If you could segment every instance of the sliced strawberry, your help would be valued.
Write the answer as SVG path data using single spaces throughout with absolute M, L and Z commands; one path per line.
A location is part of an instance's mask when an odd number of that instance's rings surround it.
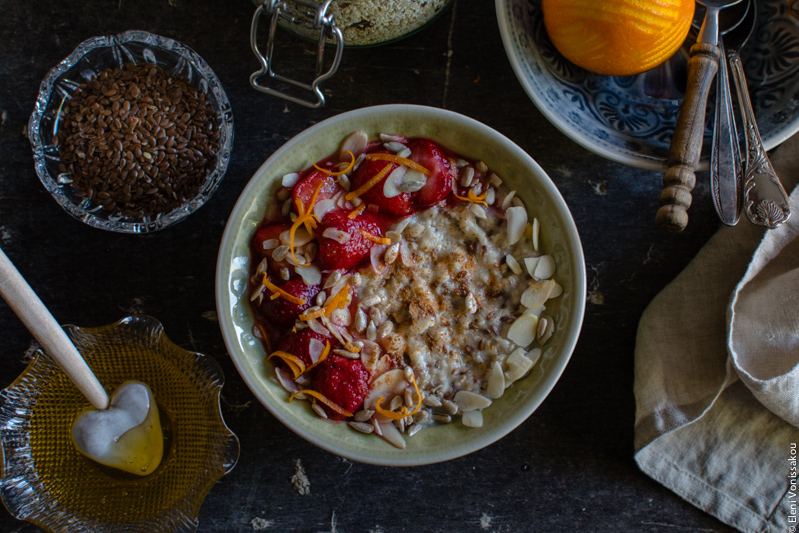
M 277 350 L 289 353 L 296 356 L 304 362 L 307 368 L 315 362 L 310 353 L 312 338 L 320 342 L 322 347 L 327 343 L 331 343 L 331 349 L 334 348 L 335 338 L 326 336 L 309 328 L 290 333 L 279 341 L 276 346 Z M 279 359 L 273 358 L 277 364 L 281 364 Z M 316 360 L 320 354 L 317 353 Z
M 318 249 L 317 260 L 323 270 L 348 269 L 357 265 L 367 259 L 374 242 L 363 235 L 363 231 L 375 236 L 382 236 L 382 231 L 377 218 L 372 214 L 365 212 L 352 219 L 348 218 L 348 211 L 336 210 L 327 214 L 317 228 Z M 345 242 L 340 242 L 334 238 L 338 235 Z M 327 229 L 334 230 L 326 233 Z
M 439 202 L 448 196 L 452 189 L 453 174 L 450 161 L 439 146 L 431 141 L 424 139 L 420 139 L 413 142 L 410 146 L 412 152 L 409 158 L 431 171 L 426 183 L 419 191 L 414 194 L 414 201 L 417 205 L 425 207 L 431 206 Z
M 287 281 L 279 287 L 287 293 L 305 301 L 301 304 L 294 303 L 280 296 L 274 299 L 270 299 L 270 291 L 267 290 L 261 305 L 261 310 L 267 319 L 279 325 L 285 326 L 289 326 L 293 325 L 298 316 L 309 307 L 313 305 L 313 300 L 320 290 L 320 285 L 307 286 L 301 278 L 295 278 Z
M 358 411 L 368 392 L 368 382 L 371 375 L 359 359 L 350 359 L 336 355 L 329 355 L 321 364 L 312 371 L 311 384 L 312 388 L 343 409 L 351 413 Z M 343 416 L 324 406 L 329 418 L 339 421 Z
M 355 191 L 373 178 L 386 167 L 391 167 L 380 181 L 359 197 L 364 201 L 378 206 L 381 213 L 399 216 L 407 215 L 413 213 L 415 209 L 411 200 L 411 194 L 405 193 L 389 198 L 384 195 L 383 190 L 386 179 L 394 169 L 398 168 L 400 164 L 378 160 L 365 160 L 351 177 L 351 191 Z
M 327 198 L 332 198 L 335 194 L 342 190 L 338 184 L 336 178 L 324 172 L 314 169 L 294 187 L 293 196 L 295 209 L 298 209 L 298 200 L 302 202 L 302 206 L 307 209 L 316 190 L 319 188 L 315 203 Z
M 291 229 L 291 224 L 287 223 L 278 223 L 265 226 L 259 229 L 254 235 L 252 244 L 253 250 L 262 256 L 270 255 L 275 248 L 280 245 L 280 235 L 285 231 Z M 277 239 L 278 244 L 267 249 L 264 248 L 264 244 Z M 270 245 L 275 243 L 271 242 Z

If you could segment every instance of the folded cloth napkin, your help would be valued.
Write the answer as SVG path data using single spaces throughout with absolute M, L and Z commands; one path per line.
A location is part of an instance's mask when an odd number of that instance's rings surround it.
M 799 501 L 797 486 L 797 447 L 799 436 L 799 187 L 790 196 L 792 218 L 775 230 L 763 230 L 744 219 L 736 227 L 723 227 L 713 236 L 681 274 L 654 299 L 640 319 L 635 354 L 635 394 L 636 398 L 635 459 L 641 470 L 694 505 L 743 532 L 796 532 Z M 799 135 L 795 135 L 776 150 L 771 161 L 789 191 L 799 178 Z

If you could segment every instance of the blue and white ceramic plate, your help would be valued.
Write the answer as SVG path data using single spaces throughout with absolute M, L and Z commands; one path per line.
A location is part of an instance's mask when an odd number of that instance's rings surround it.
M 516 75 L 529 96 L 545 117 L 570 138 L 585 148 L 614 161 L 646 169 L 663 170 L 682 98 L 689 48 L 696 38 L 690 35 L 682 49 L 667 63 L 646 73 L 627 77 L 610 77 L 591 73 L 569 62 L 554 47 L 546 34 L 540 9 L 541 0 L 495 0 L 498 22 L 506 51 Z M 751 98 L 766 149 L 772 149 L 799 130 L 799 0 L 757 0 L 759 26 L 741 53 L 750 87 Z M 710 142 L 708 130 L 700 166 L 706 168 Z

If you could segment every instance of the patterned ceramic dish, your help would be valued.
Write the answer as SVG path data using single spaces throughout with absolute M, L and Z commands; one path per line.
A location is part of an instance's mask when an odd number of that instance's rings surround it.
M 191 532 L 197 528 L 199 509 L 207 493 L 220 478 L 232 470 L 238 460 L 239 442 L 225 424 L 220 410 L 219 399 L 224 379 L 218 364 L 208 357 L 181 349 L 167 338 L 160 322 L 150 317 L 132 316 L 108 326 L 97 328 L 66 327 L 67 332 L 100 381 L 110 392 L 132 378 L 150 385 L 159 407 L 165 440 L 164 458 L 156 470 L 145 478 L 113 470 L 87 459 L 73 444 L 71 428 L 75 417 L 89 403 L 46 353 L 38 351 L 24 373 L 0 394 L 0 441 L 3 457 L 0 481 L 0 497 L 13 516 L 54 532 Z
M 120 233 L 142 233 L 160 230 L 182 220 L 202 206 L 216 190 L 228 167 L 233 141 L 233 119 L 230 103 L 216 75 L 202 58 L 190 48 L 174 40 L 142 31 L 130 31 L 117 35 L 91 38 L 80 44 L 73 52 L 50 71 L 43 81 L 29 124 L 28 133 L 33 150 L 35 169 L 44 186 L 68 214 L 94 227 Z M 70 177 L 59 169 L 59 150 L 52 140 L 58 131 L 62 107 L 81 84 L 104 70 L 120 67 L 129 61 L 138 64 L 155 63 L 171 74 L 185 78 L 207 95 L 217 119 L 218 145 L 215 164 L 207 169 L 204 180 L 195 195 L 170 211 L 142 217 L 124 216 L 104 209 L 96 201 L 78 196 L 70 183 Z
M 540 10 L 540 0 L 496 0 L 498 23 L 508 57 L 521 84 L 540 111 L 561 131 L 583 147 L 611 160 L 646 169 L 663 170 L 682 98 L 680 86 L 685 84 L 688 49 L 695 39 L 690 36 L 680 52 L 664 65 L 643 74 L 627 77 L 607 77 L 587 72 L 563 58 L 548 39 Z M 795 59 L 799 50 L 799 11 L 782 0 L 757 0 L 758 26 L 749 43 L 741 51 L 759 127 L 766 149 L 772 149 L 799 130 L 799 62 Z M 708 128 L 701 166 L 706 169 L 711 144 Z
M 242 377 L 259 400 L 283 423 L 302 437 L 326 450 L 352 460 L 379 465 L 406 466 L 445 461 L 478 450 L 505 436 L 532 414 L 553 388 L 571 356 L 581 328 L 586 294 L 585 268 L 581 244 L 571 214 L 552 181 L 525 152 L 501 134 L 474 120 L 452 112 L 428 107 L 405 105 L 387 105 L 356 110 L 339 115 L 315 125 L 292 139 L 269 158 L 255 174 L 242 193 L 229 219 L 219 252 L 216 283 L 218 316 L 228 350 Z M 555 259 L 564 290 L 557 310 L 553 312 L 557 326 L 554 335 L 547 343 L 540 361 L 531 373 L 485 410 L 483 427 L 470 429 L 459 423 L 434 425 L 410 437 L 403 451 L 380 439 L 354 431 L 344 423 L 334 424 L 319 418 L 308 408 L 297 402 L 287 403 L 288 395 L 278 382 L 260 341 L 253 336 L 254 321 L 248 290 L 251 239 L 284 175 L 336 151 L 341 140 L 354 130 L 363 130 L 372 138 L 387 132 L 432 139 L 453 152 L 484 161 L 520 196 L 529 211 L 541 220 L 543 249 L 550 250 Z

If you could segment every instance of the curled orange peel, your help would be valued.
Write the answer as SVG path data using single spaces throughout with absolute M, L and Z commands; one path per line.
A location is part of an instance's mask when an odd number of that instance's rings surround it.
M 288 301 L 297 305 L 304 305 L 306 301 L 305 300 L 292 295 L 281 289 L 269 281 L 266 273 L 264 273 L 262 283 L 274 294 L 269 298 L 274 299 L 278 297 L 282 297 Z
M 316 399 L 340 415 L 347 417 L 353 417 L 353 414 L 347 411 L 316 391 L 308 389 L 301 389 L 290 396 L 288 400 L 290 402 L 299 394 L 306 394 Z
M 414 388 L 418 401 L 416 406 L 413 411 L 409 412 L 406 406 L 403 406 L 399 413 L 398 412 L 387 410 L 381 407 L 381 403 L 386 397 L 380 397 L 377 401 L 375 407 L 376 411 L 387 418 L 394 420 L 399 420 L 417 413 L 421 407 L 422 401 L 420 393 L 414 376 L 411 377 L 411 382 Z
M 365 155 L 367 160 L 378 160 L 387 161 L 401 165 L 429 176 L 432 172 L 432 171 L 412 160 L 398 156 L 394 154 L 380 153 L 373 153 Z

